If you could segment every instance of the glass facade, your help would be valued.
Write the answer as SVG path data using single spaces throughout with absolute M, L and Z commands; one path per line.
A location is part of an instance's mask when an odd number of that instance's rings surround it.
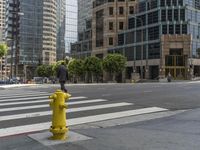
M 65 31 L 66 17 L 65 19 L 66 15 L 66 0 L 57 0 L 57 41 L 56 48 L 57 60 L 63 60 L 65 56 Z
M 181 35 L 182 34 L 191 34 L 192 38 L 192 56 L 189 57 L 200 58 L 199 54 L 200 44 L 199 40 L 200 36 L 200 0 L 150 0 L 152 1 L 141 0 L 138 5 L 137 11 L 133 17 L 129 17 L 128 25 L 128 29 L 124 34 L 120 33 L 118 40 L 118 44 L 121 45 L 132 44 L 133 46 L 132 51 L 137 51 L 136 54 L 140 52 L 137 52 L 142 48 L 141 44 L 143 43 L 143 47 L 147 45 L 145 50 L 147 54 L 142 55 L 144 56 L 148 56 L 148 59 L 152 59 L 159 58 L 160 53 L 160 47 L 159 43 L 161 35 L 166 34 L 173 34 L 171 35 L 177 34 Z M 143 59 L 145 58 L 139 57 L 134 57 L 133 59 Z M 125 57 L 129 57 L 129 52 L 124 52 L 128 55 Z M 151 50 L 153 46 L 154 50 Z M 151 52 L 155 50 L 157 52 Z M 141 35 L 143 37 L 143 41 L 142 39 Z
M 20 17 L 20 26 L 19 31 L 20 39 L 19 37 L 20 56 L 19 63 L 22 64 L 34 64 L 38 63 L 38 56 L 41 56 L 42 52 L 43 31 L 43 1 L 39 0 L 33 0 L 25 1 L 21 0 L 20 3 L 20 11 L 24 13 L 24 15 Z
M 77 21 L 78 13 L 77 0 L 74 0 L 73 2 L 70 0 L 66 0 L 66 28 L 65 32 L 66 31 L 65 35 L 66 51 L 67 52 L 69 53 L 70 51 L 70 47 L 71 43 L 76 42 L 77 40 Z

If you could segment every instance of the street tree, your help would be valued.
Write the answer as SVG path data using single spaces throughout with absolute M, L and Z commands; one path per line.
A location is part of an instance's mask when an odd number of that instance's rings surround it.
M 2 59 L 2 57 L 6 55 L 8 50 L 8 48 L 6 44 L 2 43 L 1 45 L 0 43 L 0 59 Z M 2 64 L 2 60 L 0 66 L 1 77 L 3 80 L 3 73 L 2 68 L 3 68 Z
M 8 48 L 6 44 L 0 44 L 0 58 L 1 58 L 7 54 Z
M 78 81 L 78 77 L 79 79 L 84 73 L 84 65 L 83 60 L 77 59 L 73 59 L 69 61 L 68 65 L 68 69 L 69 77 L 72 77 L 74 82 L 77 82 Z
M 126 63 L 126 59 L 123 55 L 119 54 L 110 54 L 106 56 L 103 60 L 103 69 L 108 73 L 111 75 L 113 81 L 115 81 L 115 79 L 116 75 L 120 73 L 125 69 Z
M 102 61 L 98 58 L 94 56 L 90 57 L 87 57 L 84 61 L 84 68 L 86 72 L 88 78 L 91 74 L 92 79 L 92 83 L 94 81 L 94 77 L 95 75 L 97 82 L 99 77 L 102 73 Z
M 46 65 L 41 65 L 37 67 L 36 72 L 39 77 L 46 77 Z

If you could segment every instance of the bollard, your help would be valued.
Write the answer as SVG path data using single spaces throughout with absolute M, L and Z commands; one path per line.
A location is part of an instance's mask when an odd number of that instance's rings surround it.
M 67 105 L 65 103 L 66 99 L 67 101 L 71 95 L 67 93 L 62 92 L 61 90 L 58 90 L 52 95 L 48 97 L 51 99 L 50 104 L 50 106 L 53 112 L 52 117 L 52 126 L 50 128 L 50 132 L 52 132 L 53 136 L 49 139 L 56 140 L 66 140 L 67 137 L 66 134 L 68 131 L 68 127 L 66 125 L 66 113 L 65 109 L 67 109 Z

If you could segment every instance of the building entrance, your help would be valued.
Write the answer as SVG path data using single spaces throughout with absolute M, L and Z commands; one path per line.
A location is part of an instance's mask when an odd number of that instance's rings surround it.
M 173 78 L 176 79 L 186 79 L 187 76 L 186 67 L 185 68 L 186 64 L 187 56 L 185 55 L 183 55 L 182 49 L 170 49 L 170 55 L 166 55 L 165 58 L 165 76 L 167 76 L 169 72 Z

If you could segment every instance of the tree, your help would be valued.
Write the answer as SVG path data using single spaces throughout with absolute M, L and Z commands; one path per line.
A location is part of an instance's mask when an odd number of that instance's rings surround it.
M 53 65 L 41 65 L 37 67 L 36 71 L 38 76 L 43 77 L 49 77 L 53 76 Z
M 8 48 L 6 44 L 0 44 L 0 59 L 7 54 Z M 2 65 L 2 60 L 0 66 L 1 76 L 3 80 L 3 76 Z
M 106 56 L 103 60 L 103 69 L 107 72 L 112 76 L 112 79 L 114 82 L 116 74 L 120 73 L 125 69 L 126 63 L 126 59 L 123 55 L 119 54 L 110 54 Z
M 6 44 L 0 44 L 0 58 L 1 58 L 7 54 L 8 48 Z
M 102 72 L 102 63 L 100 59 L 96 57 L 92 56 L 93 57 L 87 57 L 84 62 L 84 68 L 88 76 L 91 74 L 92 78 L 92 83 L 94 80 L 94 75 L 98 81 L 99 74 L 100 75 Z
M 74 82 L 77 82 L 79 76 L 80 78 L 84 73 L 83 61 L 79 59 L 73 59 L 69 61 L 68 66 L 68 70 L 69 76 L 73 78 Z

